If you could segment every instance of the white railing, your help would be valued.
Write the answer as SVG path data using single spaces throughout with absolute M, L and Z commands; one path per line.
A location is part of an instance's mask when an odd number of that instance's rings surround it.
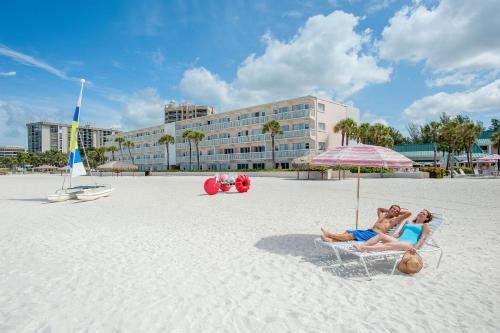
M 311 117 L 314 113 L 314 109 L 306 109 L 302 110 L 281 113 L 277 114 L 273 114 L 259 117 L 255 117 L 227 122 L 211 124 L 210 125 L 192 126 L 190 124 L 183 129 L 176 129 L 175 133 L 176 137 L 180 137 L 185 130 L 194 130 L 204 132 L 209 132 L 218 130 L 238 127 L 251 125 L 256 124 L 262 124 L 270 120 L 282 120 L 300 118 L 307 117 Z
M 216 145 L 235 144 L 250 143 L 254 142 L 271 141 L 271 134 L 258 134 L 260 135 L 239 136 L 241 137 L 224 138 L 209 140 L 204 140 L 199 143 L 200 148 L 216 146 Z M 302 130 L 297 130 L 287 131 L 282 134 L 275 137 L 275 141 L 291 138 L 302 137 L 310 137 L 315 135 L 315 130 L 307 129 Z M 189 149 L 189 143 L 176 143 L 176 150 L 184 150 Z M 196 149 L 194 143 L 192 143 L 192 149 Z
M 251 160 L 272 160 L 272 151 L 266 151 L 264 152 L 238 153 L 228 154 L 202 155 L 200 157 L 200 162 L 221 161 Z M 314 152 L 313 150 L 305 149 L 295 150 L 275 151 L 275 159 L 290 158 L 294 158 L 306 155 Z M 176 156 L 176 162 L 181 163 L 189 163 L 189 156 Z M 192 156 L 192 161 L 193 163 L 197 161 L 196 152 Z

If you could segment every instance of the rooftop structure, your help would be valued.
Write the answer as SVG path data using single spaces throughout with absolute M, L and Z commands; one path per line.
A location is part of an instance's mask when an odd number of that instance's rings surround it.
M 215 114 L 216 112 L 214 108 L 210 106 L 201 106 L 186 104 L 176 104 L 174 101 L 165 106 L 164 111 L 164 123 L 172 123 L 178 121 L 211 115 Z

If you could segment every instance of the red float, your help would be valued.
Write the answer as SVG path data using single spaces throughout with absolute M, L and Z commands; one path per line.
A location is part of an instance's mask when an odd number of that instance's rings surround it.
M 249 177 L 245 175 L 240 175 L 236 178 L 235 185 L 235 186 L 238 192 L 243 193 L 248 191 L 251 183 Z
M 210 195 L 214 195 L 217 194 L 218 190 L 219 190 L 220 184 L 215 177 L 207 179 L 204 183 L 204 189 L 206 193 Z
M 206 193 L 210 195 L 214 195 L 218 193 L 219 189 L 224 192 L 229 191 L 234 184 L 238 192 L 243 193 L 248 191 L 251 183 L 249 177 L 243 174 L 239 175 L 236 179 L 226 174 L 222 174 L 208 179 L 204 183 L 204 189 Z

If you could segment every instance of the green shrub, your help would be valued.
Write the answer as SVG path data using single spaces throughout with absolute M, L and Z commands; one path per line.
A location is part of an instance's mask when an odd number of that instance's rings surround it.
M 392 173 L 392 170 L 390 169 L 385 168 L 367 167 L 361 167 L 360 170 L 361 173 Z M 350 167 L 349 169 L 351 173 L 357 173 L 358 171 L 358 167 Z
M 445 174 L 445 168 L 443 167 L 420 167 L 419 170 L 423 172 L 429 172 L 429 177 L 432 178 L 443 178 Z
M 472 174 L 474 173 L 472 168 L 466 167 L 462 167 L 461 169 L 463 170 L 465 174 Z

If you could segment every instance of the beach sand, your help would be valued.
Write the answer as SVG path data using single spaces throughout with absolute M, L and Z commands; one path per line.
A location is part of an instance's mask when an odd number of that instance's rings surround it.
M 355 180 L 333 181 L 302 181 L 271 178 L 253 178 L 251 190 L 244 195 L 234 191 L 214 196 L 205 196 L 202 185 L 205 177 L 106 177 L 98 180 L 114 185 L 116 191 L 111 197 L 92 202 L 47 203 L 45 197 L 61 185 L 61 176 L 39 175 L 9 175 L 0 177 L 0 332 L 383 332 L 498 332 L 500 328 L 500 199 L 500 180 L 472 179 L 417 180 L 407 179 L 361 179 L 360 227 L 367 228 L 374 222 L 377 208 L 396 203 L 416 213 L 423 208 L 444 214 L 446 219 L 435 237 L 444 250 L 441 266 L 436 270 L 437 253 L 423 254 L 425 268 L 416 275 L 389 275 L 393 261 L 369 262 L 369 268 L 375 279 L 367 281 L 361 265 L 352 260 L 344 266 L 332 265 L 331 253 L 316 249 L 313 242 L 322 226 L 338 232 L 355 227 Z

